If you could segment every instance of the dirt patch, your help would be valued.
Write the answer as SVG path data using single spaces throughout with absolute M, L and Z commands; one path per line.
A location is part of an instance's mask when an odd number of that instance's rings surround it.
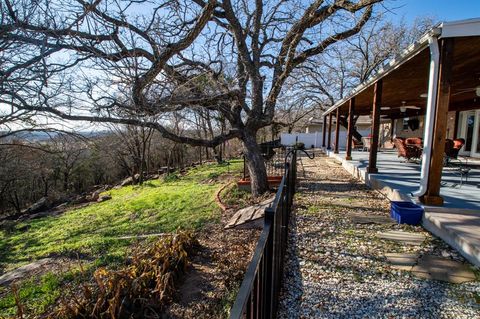
M 74 261 L 66 258 L 43 258 L 5 273 L 0 276 L 0 286 L 7 286 L 14 282 L 18 282 L 33 277 L 38 277 L 48 272 L 63 272 L 71 266 Z
M 223 191 L 232 184 L 232 182 L 228 182 L 230 183 L 226 184 L 220 188 L 219 188 L 215 194 L 215 200 L 217 204 L 222 210 L 224 212 L 228 209 L 226 205 L 222 202 L 221 195 L 222 191 Z
M 259 230 L 227 230 L 223 229 L 226 220 L 232 216 L 233 211 L 227 211 L 222 218 L 222 223 L 207 227 L 200 233 L 198 238 L 200 246 L 192 257 L 192 263 L 178 287 L 176 295 L 166 311 L 166 315 L 171 318 L 226 318 L 233 302 L 244 275 L 246 269 L 251 259 L 259 233 Z

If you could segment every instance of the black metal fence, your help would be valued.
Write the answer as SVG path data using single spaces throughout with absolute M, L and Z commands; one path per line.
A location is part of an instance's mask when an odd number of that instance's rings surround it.
M 248 267 L 247 271 L 230 314 L 230 319 L 251 318 L 273 318 L 276 314 L 283 270 L 283 266 L 287 245 L 289 219 L 295 190 L 295 186 L 297 171 L 297 150 L 291 150 L 284 159 L 284 174 L 274 200 L 270 207 L 265 209 L 265 222 L 264 227 L 259 239 L 251 262 Z
M 284 172 L 285 166 L 284 164 L 286 152 L 285 149 L 277 148 L 271 156 L 267 158 L 264 158 L 264 161 L 267 173 L 267 176 L 281 176 Z M 246 165 L 246 159 L 244 156 L 243 179 L 247 179 L 250 175 Z

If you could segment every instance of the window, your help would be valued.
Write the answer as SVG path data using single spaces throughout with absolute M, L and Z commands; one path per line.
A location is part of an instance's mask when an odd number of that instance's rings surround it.
M 409 128 L 408 121 L 409 123 L 409 118 L 404 118 L 403 121 L 402 129 L 404 130 L 408 130 Z

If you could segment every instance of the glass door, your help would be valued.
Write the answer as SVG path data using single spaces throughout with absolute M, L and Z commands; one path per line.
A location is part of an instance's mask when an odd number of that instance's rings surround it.
M 471 152 L 471 156 L 474 157 L 480 157 L 480 110 L 476 110 L 475 113 L 474 130 L 472 142 Z
M 474 136 L 476 131 L 478 138 L 478 128 L 475 127 L 476 123 L 478 123 L 478 120 L 476 120 L 476 111 L 466 111 L 460 113 L 460 123 L 459 128 L 458 137 L 465 139 L 465 144 L 460 151 L 460 155 L 467 156 L 472 156 L 472 145 L 475 145 Z

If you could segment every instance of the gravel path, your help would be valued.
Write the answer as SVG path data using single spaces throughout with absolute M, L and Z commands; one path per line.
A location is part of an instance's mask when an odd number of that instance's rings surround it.
M 299 186 L 295 201 L 297 207 L 293 216 L 281 298 L 279 307 L 278 318 L 467 318 L 480 318 L 480 281 L 458 284 L 416 278 L 411 273 L 391 268 L 384 257 L 384 253 L 413 253 L 437 255 L 464 262 L 463 258 L 439 239 L 434 238 L 420 227 L 386 224 L 356 224 L 348 217 L 352 214 L 379 215 L 388 216 L 389 202 L 378 193 L 369 189 L 361 183 L 355 180 L 338 164 L 332 159 L 320 156 L 313 160 L 302 160 L 306 173 Z M 413 231 L 425 234 L 427 238 L 421 246 L 415 246 L 379 239 L 376 233 L 391 230 Z

